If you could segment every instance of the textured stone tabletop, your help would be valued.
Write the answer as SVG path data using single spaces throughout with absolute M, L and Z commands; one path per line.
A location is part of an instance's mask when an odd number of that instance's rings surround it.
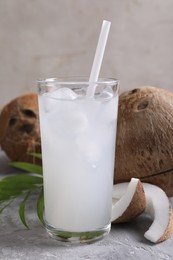
M 63 260 L 69 259 L 72 260 L 86 259 L 111 260 L 121 260 L 131 259 L 136 260 L 145 259 L 159 260 L 161 259 L 166 260 L 173 259 L 173 236 L 166 241 L 156 245 L 149 242 L 144 238 L 143 234 L 149 227 L 151 223 L 150 219 L 143 215 L 139 217 L 133 222 L 119 225 L 113 225 L 110 233 L 107 237 L 100 241 L 91 245 L 69 246 L 62 246 L 56 241 L 48 237 L 46 232 L 38 220 L 36 215 L 35 206 L 35 202 L 36 194 L 33 195 L 27 207 L 27 220 L 30 227 L 29 231 L 23 227 L 18 216 L 18 211 L 19 200 L 17 200 L 7 209 L 0 216 L 0 260 L 48 260 L 58 259 Z M 16 172 L 8 164 L 8 160 L 4 154 L 0 151 L 0 176 L 3 177 L 6 173 L 10 174 Z M 170 200 L 173 206 L 173 198 Z

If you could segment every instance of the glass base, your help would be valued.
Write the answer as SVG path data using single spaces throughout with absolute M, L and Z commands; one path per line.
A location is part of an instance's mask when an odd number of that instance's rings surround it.
M 53 238 L 61 242 L 65 242 L 71 244 L 92 243 L 101 239 L 105 236 L 110 232 L 111 224 L 109 224 L 105 226 L 102 228 L 91 231 L 81 232 L 71 232 L 64 230 L 59 230 L 46 223 L 46 229 L 49 235 Z

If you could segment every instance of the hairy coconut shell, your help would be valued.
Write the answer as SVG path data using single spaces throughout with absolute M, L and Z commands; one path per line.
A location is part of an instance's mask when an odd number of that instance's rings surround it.
M 14 161 L 20 161 L 33 162 L 36 160 L 28 153 L 37 152 L 41 153 L 41 146 L 39 126 L 38 105 L 38 99 L 36 93 L 31 93 L 21 96 L 20 96 L 13 100 L 11 102 L 4 106 L 0 114 L 0 143 L 2 150 L 4 150 L 9 158 Z
M 116 150 L 115 167 L 115 173 L 114 175 L 115 183 L 128 181 L 133 177 L 141 179 L 143 181 L 157 185 L 163 189 L 168 196 L 173 196 L 173 93 L 160 88 L 145 86 L 124 93 L 120 95 L 118 117 Z

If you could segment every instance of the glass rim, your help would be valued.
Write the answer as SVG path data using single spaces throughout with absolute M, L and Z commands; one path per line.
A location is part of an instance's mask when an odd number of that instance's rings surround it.
M 77 76 L 68 76 L 70 77 L 66 77 L 48 78 L 41 78 L 37 80 L 37 83 L 40 84 L 49 84 L 54 83 L 70 85 L 78 85 L 82 84 L 86 85 L 93 84 L 109 84 L 113 85 L 115 84 L 119 84 L 120 81 L 118 79 L 106 77 L 102 78 L 100 78 L 96 81 L 94 81 L 90 82 L 88 78 L 89 77 Z

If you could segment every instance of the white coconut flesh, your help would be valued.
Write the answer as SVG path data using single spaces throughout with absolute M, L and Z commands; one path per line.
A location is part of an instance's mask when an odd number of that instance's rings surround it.
M 137 187 L 139 179 L 133 178 L 132 178 L 130 182 L 131 183 L 123 183 L 114 185 L 113 194 L 112 196 L 113 200 L 112 208 L 111 221 L 113 221 L 120 217 L 125 211 L 127 209 L 131 202 Z
M 145 212 L 149 214 L 153 219 L 153 221 L 148 231 L 144 234 L 145 238 L 146 238 L 152 242 L 156 243 L 160 240 L 168 228 L 172 229 L 170 228 L 172 227 L 168 227 L 170 222 L 171 215 L 171 211 L 170 204 L 168 198 L 165 193 L 162 189 L 154 185 L 146 183 L 142 183 L 144 188 L 146 199 L 147 205 L 146 203 L 146 208 Z
M 146 200 L 146 206 L 145 213 L 149 214 L 153 220 L 153 221 L 149 229 L 144 234 L 145 238 L 155 243 L 160 242 L 168 238 L 172 234 L 173 230 L 172 210 L 170 206 L 169 200 L 167 196 L 163 190 L 157 186 L 150 184 L 146 183 L 142 183 L 144 189 Z M 131 201 L 136 190 L 139 179 L 132 178 L 130 183 L 122 183 L 114 185 L 113 192 L 113 196 L 112 215 L 111 217 L 112 221 L 121 216 L 125 212 L 129 205 Z

